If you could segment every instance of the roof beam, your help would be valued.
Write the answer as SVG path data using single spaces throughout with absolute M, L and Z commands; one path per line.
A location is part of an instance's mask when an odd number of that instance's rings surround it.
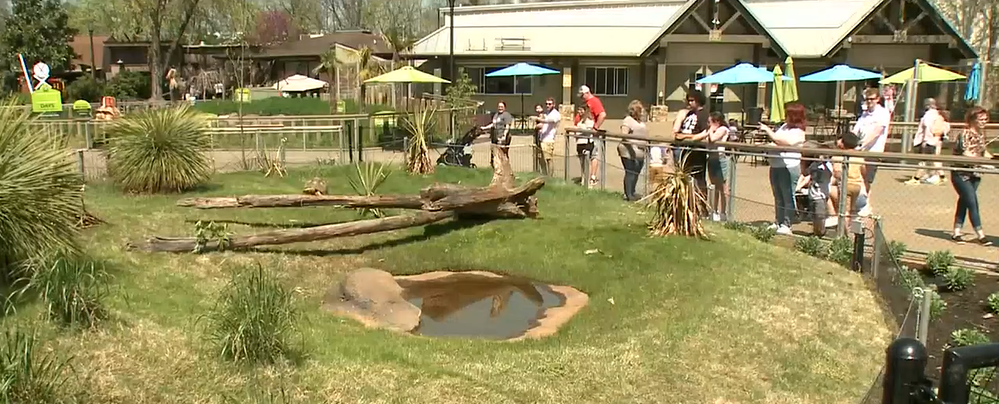
M 884 14 L 885 8 L 880 8 L 877 13 L 876 16 L 878 20 L 892 31 L 897 31 L 898 29 L 890 21 Z
M 738 34 L 728 35 L 720 35 L 717 40 L 713 39 L 710 34 L 668 34 L 662 39 L 661 43 L 704 43 L 709 42 L 728 43 L 751 44 L 761 44 L 768 48 L 770 41 L 767 37 L 760 35 L 742 35 Z
M 742 15 L 740 11 L 735 11 L 737 12 L 733 15 L 726 21 L 720 26 L 719 31 L 723 32 Z
M 950 35 L 906 35 L 903 31 L 896 35 L 855 35 L 851 37 L 851 43 L 855 45 L 858 44 L 950 44 L 956 41 Z
M 905 23 L 905 24 L 901 30 L 903 31 L 907 31 L 912 28 L 922 19 L 928 15 L 925 11 L 921 11 L 916 17 L 906 22 Z
M 697 22 L 703 27 L 705 31 L 709 32 L 712 30 L 710 26 L 698 15 L 696 10 L 692 10 L 694 11 L 689 15 Z

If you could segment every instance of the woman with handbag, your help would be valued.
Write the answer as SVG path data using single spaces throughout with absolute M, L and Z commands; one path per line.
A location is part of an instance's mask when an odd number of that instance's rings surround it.
M 970 220 L 976 234 L 975 243 L 986 246 L 993 244 L 988 240 L 982 228 L 977 191 L 981 181 L 981 175 L 973 170 L 972 166 L 962 166 L 956 166 L 951 175 L 951 182 L 958 196 L 952 240 L 958 243 L 965 243 L 961 233 L 966 216 Z M 970 109 L 966 116 L 966 122 L 967 128 L 959 135 L 954 150 L 955 155 L 967 157 L 992 159 L 992 155 L 986 150 L 985 129 L 989 116 L 987 110 L 977 106 Z

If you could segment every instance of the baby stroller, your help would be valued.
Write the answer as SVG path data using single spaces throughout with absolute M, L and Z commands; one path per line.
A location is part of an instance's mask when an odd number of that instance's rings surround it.
M 810 196 L 807 187 L 795 193 L 796 217 L 798 221 L 812 223 L 813 234 L 820 237 L 824 236 L 826 232 L 825 221 L 827 217 L 826 202 L 825 198 L 817 198 Z
M 489 120 L 489 116 L 476 116 L 474 126 L 467 131 L 460 139 L 456 140 L 452 139 L 448 141 L 444 152 L 437 158 L 437 165 L 464 167 L 469 168 L 476 168 L 475 164 L 471 162 L 472 158 L 472 153 L 471 146 L 476 138 L 483 134 L 481 127 L 487 125 Z

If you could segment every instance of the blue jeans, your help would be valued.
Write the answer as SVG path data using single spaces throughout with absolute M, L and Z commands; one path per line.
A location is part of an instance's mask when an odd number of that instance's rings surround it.
M 769 170 L 769 177 L 775 204 L 775 223 L 780 226 L 785 226 L 790 227 L 794 221 L 796 210 L 794 193 L 800 173 L 800 167 L 771 167 Z
M 623 181 L 625 198 L 629 201 L 633 201 L 637 200 L 636 190 L 639 177 L 645 162 L 644 158 L 636 159 L 621 157 L 622 164 L 625 171 Z
M 972 225 L 976 231 L 980 231 L 982 228 L 977 195 L 977 190 L 981 181 L 981 177 L 966 172 L 954 171 L 950 177 L 953 186 L 958 196 L 957 204 L 954 222 L 955 229 L 959 229 L 963 226 L 966 216 L 970 219 Z

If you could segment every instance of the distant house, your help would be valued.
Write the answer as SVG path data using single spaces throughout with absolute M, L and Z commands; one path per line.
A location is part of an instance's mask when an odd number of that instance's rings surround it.
M 370 31 L 362 30 L 358 31 L 343 31 L 303 38 L 269 46 L 262 49 L 251 58 L 270 65 L 270 71 L 267 76 L 267 80 L 279 80 L 295 74 L 299 74 L 330 81 L 331 78 L 313 73 L 320 62 L 321 55 L 334 48 L 357 50 L 365 47 L 371 50 L 372 55 L 384 59 L 391 58 L 391 49 L 381 35 L 374 34 Z
M 110 37 L 106 35 L 94 35 L 91 43 L 91 37 L 88 35 L 76 35 L 70 43 L 75 55 L 71 62 L 71 71 L 80 72 L 89 72 L 91 67 L 94 66 L 99 75 L 104 73 L 107 62 L 105 59 L 105 42 Z

